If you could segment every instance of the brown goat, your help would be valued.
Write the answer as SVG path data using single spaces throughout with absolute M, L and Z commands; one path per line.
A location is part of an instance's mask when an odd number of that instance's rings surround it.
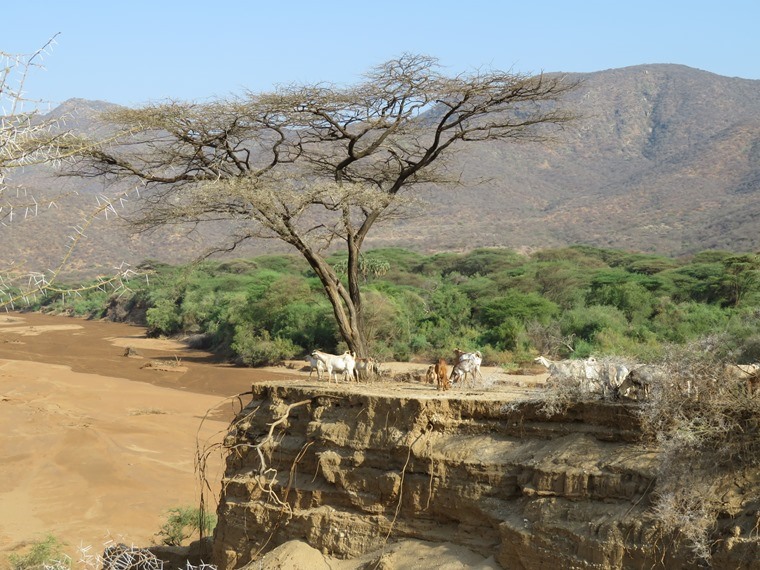
M 443 358 L 439 359 L 434 368 L 437 379 L 438 389 L 445 391 L 449 389 L 450 385 L 448 378 L 448 374 L 446 361 Z

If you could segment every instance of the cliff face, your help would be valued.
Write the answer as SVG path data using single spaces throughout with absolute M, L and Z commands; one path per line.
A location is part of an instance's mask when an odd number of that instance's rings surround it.
M 336 386 L 271 383 L 253 386 L 252 400 L 235 419 L 225 444 L 230 447 L 214 539 L 214 560 L 222 568 L 235 568 L 289 540 L 302 539 L 325 553 L 349 559 L 382 547 L 387 541 L 405 538 L 458 543 L 495 560 L 505 568 L 634 568 L 665 564 L 670 568 L 688 567 L 688 553 L 660 549 L 663 543 L 645 514 L 654 482 L 657 452 L 639 442 L 639 427 L 634 406 L 600 402 L 575 405 L 560 416 L 544 417 L 532 401 L 516 402 L 514 396 L 496 391 L 436 393 L 430 390 L 390 390 L 377 386 Z M 730 567 L 752 567 L 741 562 Z M 735 562 L 743 557 L 734 551 Z

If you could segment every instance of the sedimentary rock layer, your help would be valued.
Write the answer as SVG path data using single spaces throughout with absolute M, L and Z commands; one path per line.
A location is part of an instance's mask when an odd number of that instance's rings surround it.
M 635 406 L 601 402 L 576 404 L 557 416 L 545 417 L 537 403 L 486 392 L 415 395 L 384 390 L 381 386 L 296 386 L 285 382 L 254 385 L 251 399 L 238 416 L 225 443 L 230 448 L 214 542 L 214 559 L 223 568 L 237 568 L 263 552 L 292 539 L 303 539 L 325 553 L 344 558 L 356 557 L 401 537 L 460 544 L 486 556 L 493 556 L 505 568 L 634 568 L 670 561 L 678 568 L 686 556 L 680 552 L 663 553 L 654 525 L 645 515 L 655 477 L 658 452 L 639 441 L 640 428 Z

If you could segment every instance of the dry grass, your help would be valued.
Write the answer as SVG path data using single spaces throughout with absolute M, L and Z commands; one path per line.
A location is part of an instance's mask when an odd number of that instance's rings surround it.
M 735 483 L 760 467 L 760 397 L 748 388 L 747 379 L 732 372 L 732 367 L 716 348 L 721 344 L 718 339 L 709 339 L 692 345 L 670 347 L 662 364 L 666 380 L 653 385 L 651 397 L 642 403 L 641 415 L 645 436 L 662 451 L 651 515 L 674 545 L 688 548 L 699 562 L 709 564 L 713 553 L 726 535 L 724 525 L 746 507 L 760 499 L 760 489 L 751 486 L 743 488 Z

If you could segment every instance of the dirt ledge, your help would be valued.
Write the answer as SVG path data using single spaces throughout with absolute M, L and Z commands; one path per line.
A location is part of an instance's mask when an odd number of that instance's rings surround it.
M 281 381 L 253 385 L 251 400 L 238 416 L 226 444 L 236 448 L 227 460 L 214 543 L 214 560 L 222 569 L 239 567 L 282 544 L 299 538 L 326 555 L 353 560 L 402 538 L 460 545 L 507 568 L 636 568 L 664 564 L 669 568 L 688 567 L 688 552 L 663 552 L 646 512 L 655 477 L 658 451 L 641 444 L 635 405 L 595 402 L 574 405 L 561 416 L 544 418 L 530 393 L 515 394 L 516 386 L 494 385 L 487 389 L 460 390 L 441 393 L 426 385 L 383 383 L 358 385 Z M 746 555 L 740 547 L 731 555 L 739 568 Z M 262 457 L 267 470 L 260 474 Z

